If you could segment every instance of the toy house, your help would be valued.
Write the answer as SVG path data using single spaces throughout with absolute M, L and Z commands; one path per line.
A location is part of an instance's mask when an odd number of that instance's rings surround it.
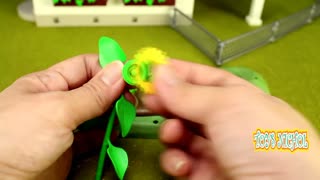
M 236 37 L 229 39 L 223 41 L 215 35 L 209 32 L 202 26 L 193 19 L 194 4 L 196 0 L 26 0 L 18 6 L 18 13 L 21 18 L 30 21 L 35 21 L 38 26 L 107 26 L 162 25 L 169 25 L 188 39 L 193 44 L 214 61 L 217 65 L 221 65 L 235 58 L 274 41 L 291 32 L 311 22 L 316 18 L 320 16 L 320 0 L 316 0 L 311 6 L 289 16 Z M 251 0 L 251 4 L 250 9 L 246 18 L 246 22 L 251 26 L 261 26 L 263 22 L 261 18 L 266 0 Z
M 194 4 L 194 0 L 34 0 L 30 1 L 31 5 L 33 8 L 33 20 L 36 22 L 37 26 L 108 26 L 131 25 L 169 25 L 172 17 L 172 12 L 173 8 L 178 9 L 189 17 L 193 17 Z M 263 11 L 265 0 L 252 0 L 250 10 L 246 18 L 247 23 L 251 26 L 258 26 L 262 25 L 262 20 L 261 18 Z
M 35 20 L 37 26 L 119 26 L 126 25 L 124 26 L 135 25 L 169 25 L 172 14 L 174 8 L 177 8 L 189 17 L 193 17 L 194 0 L 33 0 L 33 9 Z

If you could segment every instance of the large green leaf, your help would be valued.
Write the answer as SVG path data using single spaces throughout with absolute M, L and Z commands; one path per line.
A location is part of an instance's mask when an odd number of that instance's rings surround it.
M 120 46 L 115 40 L 108 37 L 101 37 L 99 41 L 99 60 L 101 67 L 104 67 L 108 64 L 116 60 L 121 60 L 119 61 L 125 62 L 126 60 L 126 56 L 123 50 Z
M 122 137 L 126 137 L 129 132 L 131 128 L 133 122 L 136 116 L 136 109 L 134 105 L 127 100 L 126 100 L 124 96 L 122 95 L 118 101 L 116 103 L 116 110 L 118 119 L 120 124 L 121 132 Z

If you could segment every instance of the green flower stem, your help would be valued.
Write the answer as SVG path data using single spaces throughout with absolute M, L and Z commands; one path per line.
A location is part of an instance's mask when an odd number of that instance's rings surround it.
M 101 180 L 104 167 L 105 157 L 106 159 L 107 150 L 109 146 L 111 136 L 115 119 L 116 109 L 115 107 L 114 107 L 109 118 L 109 119 L 105 135 L 100 153 L 98 164 L 98 166 L 96 174 L 96 180 Z

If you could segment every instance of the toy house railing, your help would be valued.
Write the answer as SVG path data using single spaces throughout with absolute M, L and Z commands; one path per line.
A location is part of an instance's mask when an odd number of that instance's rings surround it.
M 279 20 L 267 25 L 261 27 L 255 30 L 233 38 L 223 41 L 213 34 L 207 31 L 205 28 L 195 21 L 182 13 L 180 10 L 176 9 L 174 11 L 174 15 L 171 24 L 171 26 L 189 40 L 204 53 L 210 58 L 214 60 L 217 65 L 221 65 L 233 59 L 258 48 L 275 41 L 293 31 L 311 22 L 320 15 L 320 0 L 317 0 L 312 6 L 303 10 L 292 15 Z

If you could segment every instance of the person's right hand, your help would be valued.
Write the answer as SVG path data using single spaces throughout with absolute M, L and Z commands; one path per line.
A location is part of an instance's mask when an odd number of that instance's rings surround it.
M 152 111 L 172 118 L 164 123 L 160 132 L 160 138 L 169 148 L 161 155 L 161 163 L 164 170 L 171 175 L 177 177 L 185 177 L 192 180 L 233 179 L 320 179 L 320 163 L 319 159 L 320 147 L 319 137 L 317 133 L 304 117 L 297 112 L 286 103 L 275 97 L 268 95 L 248 82 L 222 70 L 202 65 L 173 60 L 170 64 L 161 66 L 156 69 L 154 81 L 156 90 L 156 94 L 144 96 L 144 104 Z M 275 130 L 286 130 L 303 129 L 308 131 L 309 150 L 305 152 L 299 151 L 294 153 L 277 151 L 265 152 L 255 152 L 252 134 L 258 129 Z

